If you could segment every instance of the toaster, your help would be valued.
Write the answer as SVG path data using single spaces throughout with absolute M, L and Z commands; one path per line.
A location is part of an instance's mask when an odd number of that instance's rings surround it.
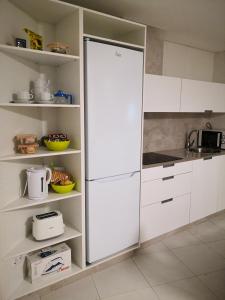
M 60 235 L 64 233 L 64 229 L 65 225 L 64 226 L 62 214 L 61 212 L 56 210 L 57 211 L 53 211 L 46 213 L 35 215 L 33 216 L 32 225 L 32 234 L 34 238 L 38 241 L 53 238 Z

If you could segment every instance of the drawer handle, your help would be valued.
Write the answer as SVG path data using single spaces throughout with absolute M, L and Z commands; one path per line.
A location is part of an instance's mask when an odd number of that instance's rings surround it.
M 169 163 L 171 164 L 164 164 L 163 167 L 164 168 L 172 167 L 176 164 L 172 163 Z
M 174 176 L 170 176 L 162 178 L 163 181 L 174 179 Z
M 203 160 L 208 160 L 212 159 L 212 156 L 207 157 L 203 158 Z
M 208 113 L 213 113 L 213 110 L 206 110 L 203 112 Z
M 161 204 L 163 204 L 173 201 L 173 198 L 169 198 L 169 199 L 161 201 Z

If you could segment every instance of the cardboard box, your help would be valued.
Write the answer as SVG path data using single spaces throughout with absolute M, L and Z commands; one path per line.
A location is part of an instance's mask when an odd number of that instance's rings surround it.
M 57 245 L 46 248 L 31 254 L 27 254 L 28 275 L 31 281 L 32 282 L 37 279 L 41 277 L 50 276 L 48 275 L 66 271 L 71 269 L 71 249 L 64 243 L 62 243 Z

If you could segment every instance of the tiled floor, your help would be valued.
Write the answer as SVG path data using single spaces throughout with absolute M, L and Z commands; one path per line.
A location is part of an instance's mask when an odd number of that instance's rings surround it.
M 100 299 L 111 300 L 215 300 L 213 299 L 225 300 L 225 212 L 219 216 L 213 217 L 206 221 L 196 225 L 193 225 L 188 229 L 165 238 L 159 242 L 138 251 L 133 257 L 84 278 L 40 296 L 37 295 L 24 298 L 24 300 L 92 300 Z

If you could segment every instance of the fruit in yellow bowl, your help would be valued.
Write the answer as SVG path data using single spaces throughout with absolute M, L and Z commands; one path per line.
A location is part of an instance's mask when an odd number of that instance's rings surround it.
M 51 182 L 51 186 L 52 188 L 56 193 L 63 194 L 71 192 L 74 188 L 76 184 L 77 183 L 73 183 L 65 185 L 60 185 L 52 184 Z
M 54 141 L 46 140 L 45 138 L 44 142 L 47 148 L 52 151 L 62 151 L 66 150 L 69 146 L 70 144 L 70 140 L 64 141 Z

